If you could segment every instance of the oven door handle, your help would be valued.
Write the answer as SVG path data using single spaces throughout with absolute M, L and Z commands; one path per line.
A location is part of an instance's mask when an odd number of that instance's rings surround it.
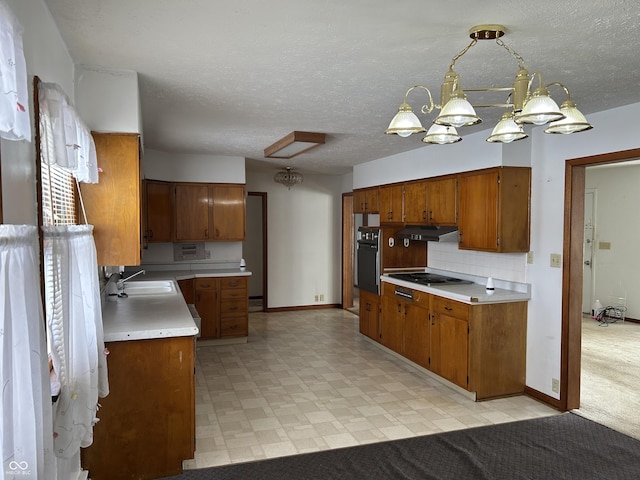
M 412 300 L 413 300 L 413 296 L 412 294 L 396 290 L 394 295 Z

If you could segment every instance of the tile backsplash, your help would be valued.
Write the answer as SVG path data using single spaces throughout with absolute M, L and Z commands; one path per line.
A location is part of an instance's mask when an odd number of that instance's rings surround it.
M 459 249 L 457 243 L 448 243 L 428 242 L 428 267 L 455 272 L 485 277 L 489 277 L 516 282 L 526 282 L 526 253 L 499 253 L 483 252 Z

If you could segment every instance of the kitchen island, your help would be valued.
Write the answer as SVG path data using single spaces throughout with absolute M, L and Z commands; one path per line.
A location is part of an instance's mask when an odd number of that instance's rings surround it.
M 480 400 L 524 393 L 525 383 L 527 301 L 530 297 L 529 285 L 512 282 L 496 281 L 496 289 L 489 293 L 486 289 L 486 279 L 468 276 L 469 284 L 422 285 L 385 275 L 381 276 L 382 294 L 379 298 L 378 317 L 372 320 L 371 308 L 361 318 L 361 332 L 396 354 L 466 392 L 475 400 Z M 449 272 L 434 271 L 439 274 L 456 275 Z

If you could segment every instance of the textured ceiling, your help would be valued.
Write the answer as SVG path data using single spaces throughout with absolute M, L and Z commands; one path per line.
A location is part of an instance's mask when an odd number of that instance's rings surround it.
M 476 24 L 497 23 L 508 27 L 503 40 L 523 57 L 530 72 L 541 71 L 545 82 L 565 82 L 581 112 L 589 113 L 640 101 L 640 42 L 637 36 L 640 23 L 639 0 L 539 0 L 535 3 L 510 0 L 459 0 L 455 2 L 426 2 L 422 0 L 269 0 L 208 1 L 204 0 L 46 0 L 75 64 L 134 70 L 139 74 L 145 147 L 170 152 L 204 153 L 247 157 L 251 166 L 266 165 L 274 170 L 288 163 L 306 173 L 338 174 L 350 171 L 353 165 L 424 146 L 419 135 L 403 138 L 383 134 L 409 86 L 419 83 L 430 88 L 437 103 L 441 84 L 452 58 L 469 43 L 468 29 Z M 517 61 L 492 41 L 481 41 L 455 64 L 464 87 L 509 86 L 517 69 Z M 295 129 L 327 133 L 327 144 L 288 161 L 263 159 L 263 149 Z M 503 110 L 495 108 L 477 109 L 484 122 L 479 126 L 458 129 L 461 135 L 493 127 Z M 408 99 L 416 111 L 427 97 L 414 91 Z M 504 102 L 505 98 L 470 96 L 473 103 Z M 559 104 L 563 99 L 560 90 L 551 90 Z M 422 118 L 425 127 L 431 124 L 434 114 Z

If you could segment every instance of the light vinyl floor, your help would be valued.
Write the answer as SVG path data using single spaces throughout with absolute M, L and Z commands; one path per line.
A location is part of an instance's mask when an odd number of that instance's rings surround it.
M 327 309 L 296 312 L 272 313 L 250 313 L 248 344 L 197 347 L 196 376 L 196 454 L 194 459 L 185 461 L 184 468 L 200 468 L 318 451 L 558 414 L 555 410 L 527 396 L 522 396 L 479 402 L 474 402 L 459 391 L 438 381 L 422 370 L 383 350 L 358 333 L 358 317 L 345 310 Z

